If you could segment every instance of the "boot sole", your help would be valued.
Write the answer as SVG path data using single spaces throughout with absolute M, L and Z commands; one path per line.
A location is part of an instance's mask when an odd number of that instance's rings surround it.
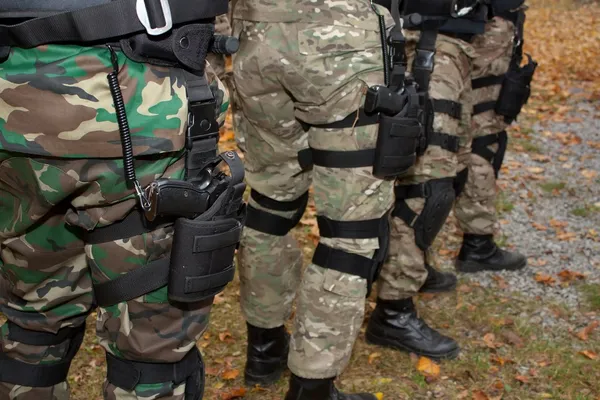
M 486 266 L 487 265 L 469 261 L 464 261 L 456 260 L 455 267 L 458 272 L 465 273 L 473 273 L 485 271 L 514 271 L 523 269 L 527 264 L 527 260 L 525 260 L 521 263 L 506 267 L 502 268 Z
M 369 332 L 367 332 L 365 336 L 368 343 L 385 347 L 409 353 L 413 353 L 420 356 L 424 356 L 437 361 L 444 360 L 448 360 L 456 358 L 460 352 L 460 348 L 457 348 L 447 353 L 441 354 L 435 354 L 424 352 L 419 352 L 414 349 L 408 347 L 396 341 L 389 339 L 380 337 Z
M 453 284 L 448 286 L 442 287 L 434 287 L 436 286 L 428 287 L 424 287 L 418 291 L 421 293 L 439 293 L 450 292 L 455 290 L 457 286 L 457 281 Z
M 246 386 L 253 387 L 257 385 L 264 386 L 268 386 L 272 385 L 278 381 L 281 377 L 287 368 L 287 359 L 286 362 L 281 365 L 279 369 L 270 374 L 261 376 L 256 376 L 245 372 L 244 377 Z

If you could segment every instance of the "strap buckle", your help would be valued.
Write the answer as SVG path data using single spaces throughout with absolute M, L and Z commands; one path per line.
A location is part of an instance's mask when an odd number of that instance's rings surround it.
M 434 68 L 434 58 L 435 52 L 430 50 L 422 49 L 417 48 L 416 50 L 415 67 L 432 72 Z
M 172 16 L 170 7 L 169 0 L 137 0 L 136 5 L 136 10 L 139 21 L 145 27 L 148 34 L 152 36 L 157 36 L 165 33 L 171 30 L 173 26 Z M 161 15 L 155 15 L 159 8 L 156 6 L 160 6 Z M 153 26 L 156 22 L 165 24 L 162 26 Z

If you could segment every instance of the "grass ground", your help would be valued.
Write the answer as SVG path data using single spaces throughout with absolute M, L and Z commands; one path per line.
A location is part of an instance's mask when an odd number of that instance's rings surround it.
M 456 292 L 437 296 L 425 295 L 418 297 L 418 307 L 423 317 L 437 328 L 460 341 L 462 352 L 458 359 L 435 365 L 425 365 L 414 356 L 366 344 L 363 331 L 358 339 L 350 366 L 339 380 L 339 386 L 348 391 L 362 390 L 381 394 L 384 399 L 471 399 L 475 400 L 510 399 L 532 399 L 600 400 L 600 333 L 587 323 L 600 313 L 600 285 L 580 283 L 578 287 L 585 301 L 577 311 L 539 299 L 532 299 L 511 291 L 502 278 L 498 277 L 496 287 L 485 289 L 462 277 Z M 598 100 L 600 91 L 598 24 L 600 7 L 595 3 L 585 5 L 568 0 L 531 0 L 527 26 L 527 47 L 541 62 L 531 103 L 524 114 L 517 140 L 512 143 L 512 151 L 544 153 L 529 137 L 533 123 L 544 118 L 562 118 L 568 87 L 583 87 L 586 100 Z M 242 380 L 245 357 L 245 325 L 239 310 L 239 283 L 237 279 L 216 301 L 209 329 L 199 343 L 207 362 L 207 386 L 205 398 L 226 400 L 235 398 L 272 400 L 283 399 L 286 387 L 285 378 L 272 387 L 244 389 Z M 101 386 L 105 371 L 103 352 L 93 336 L 94 321 L 91 315 L 85 341 L 73 364 L 69 378 L 74 400 L 101 400 Z M 458 238 L 447 232 L 438 243 L 438 253 L 449 259 L 455 255 Z M 301 234 L 311 228 L 299 227 L 296 233 L 305 246 L 307 258 L 314 246 L 314 241 Z M 583 217 L 598 211 L 593 201 L 583 204 L 574 213 Z M 564 188 L 565 182 L 546 182 L 542 188 L 547 193 Z M 510 212 L 513 206 L 508 199 L 501 197 L 498 205 L 499 213 Z M 366 312 L 372 311 L 374 304 L 370 298 Z M 540 308 L 546 313 L 540 317 Z

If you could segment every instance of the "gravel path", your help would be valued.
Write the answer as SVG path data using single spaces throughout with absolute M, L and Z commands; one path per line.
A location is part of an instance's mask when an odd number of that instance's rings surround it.
M 527 296 L 558 302 L 568 307 L 577 307 L 580 301 L 579 292 L 571 283 L 580 280 L 590 283 L 600 283 L 600 108 L 598 104 L 580 103 L 573 106 L 562 122 L 551 122 L 534 125 L 529 142 L 520 143 L 527 151 L 507 153 L 505 164 L 509 169 L 503 171 L 499 185 L 503 188 L 507 203 L 512 203 L 514 209 L 501 215 L 501 230 L 507 238 L 507 242 L 529 257 L 529 265 L 524 271 L 500 273 L 508 285 L 507 290 L 517 291 Z M 498 287 L 497 274 L 485 273 L 469 278 L 485 287 Z M 584 274 L 586 278 L 578 277 L 572 273 Z

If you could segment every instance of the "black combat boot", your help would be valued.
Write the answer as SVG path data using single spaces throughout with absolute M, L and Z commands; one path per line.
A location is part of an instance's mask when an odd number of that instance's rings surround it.
M 334 378 L 322 379 L 307 379 L 291 374 L 289 389 L 284 400 L 374 400 L 378 399 L 374 395 L 365 393 L 355 394 L 345 394 L 338 391 L 334 384 Z
M 284 326 L 270 329 L 266 329 L 260 328 L 247 324 L 248 334 L 247 360 L 245 370 L 245 383 L 249 386 L 259 385 L 266 386 L 275 383 L 281 376 L 287 364 L 288 351 L 289 347 L 289 335 Z
M 427 269 L 428 273 L 426 280 L 423 285 L 418 292 L 427 293 L 438 293 L 442 292 L 451 291 L 455 289 L 457 284 L 457 279 L 455 275 L 449 272 L 441 272 L 427 264 L 425 264 L 425 268 Z
M 428 357 L 435 360 L 456 358 L 460 350 L 456 341 L 438 332 L 427 325 L 423 320 L 418 317 L 412 298 L 401 300 L 389 301 L 378 299 L 377 305 L 370 318 L 366 333 L 368 343 L 390 347 L 399 350 L 409 352 Z
M 525 256 L 516 252 L 510 252 L 499 248 L 494 241 L 493 235 L 486 235 L 464 234 L 462 246 L 455 265 L 458 272 L 470 273 L 487 270 L 491 271 L 510 270 L 518 270 L 523 268 L 527 265 L 527 260 Z

